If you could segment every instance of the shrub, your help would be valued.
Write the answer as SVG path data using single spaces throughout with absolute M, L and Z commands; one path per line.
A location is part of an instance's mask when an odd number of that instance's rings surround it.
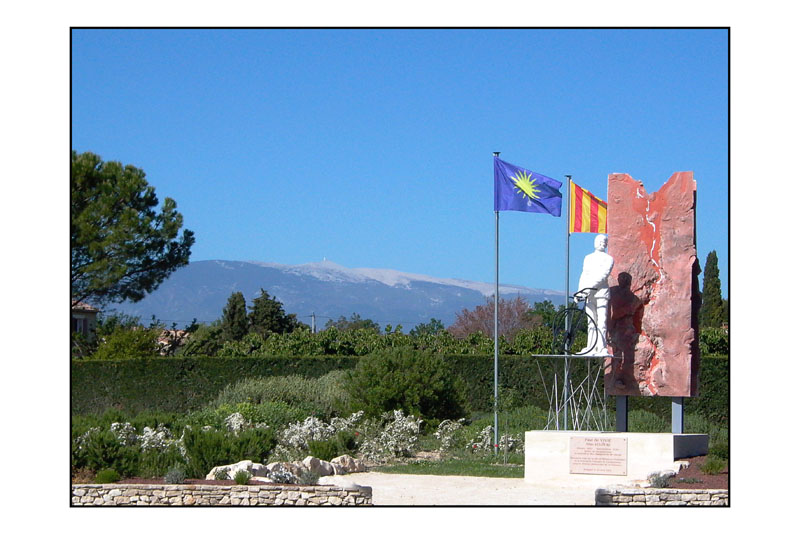
M 184 444 L 187 456 L 187 474 L 189 478 L 203 478 L 214 466 L 229 464 L 240 459 L 234 459 L 231 453 L 230 439 L 222 432 L 215 430 L 206 430 L 191 428 L 184 433 Z
M 665 488 L 669 487 L 670 476 L 666 474 L 655 473 L 651 473 L 648 477 L 651 487 L 656 488 Z
M 346 430 L 341 430 L 336 433 L 331 440 L 336 448 L 336 453 L 333 457 L 349 454 L 356 450 L 357 446 L 356 440 L 357 432 L 351 429 L 344 429 Z
M 292 406 L 283 401 L 267 401 L 256 404 L 246 403 L 238 403 L 235 407 L 236 411 L 242 414 L 250 423 L 255 424 L 267 425 L 273 428 L 280 428 L 307 415 L 305 411 L 300 408 Z M 223 407 L 218 408 L 220 411 Z M 229 405 L 222 405 L 226 407 Z
M 481 428 L 480 424 L 471 425 L 464 429 L 464 434 L 467 438 L 459 442 L 463 449 L 472 454 L 485 455 L 493 453 L 494 447 L 494 428 L 492 424 L 486 425 Z M 519 453 L 524 452 L 524 434 L 520 432 L 512 433 L 499 433 L 498 440 L 498 449 L 507 452 L 514 452 Z M 470 434 L 473 438 L 469 439 Z
M 160 477 L 172 465 L 183 461 L 183 444 L 181 439 L 175 439 L 167 427 L 160 425 L 156 428 L 144 427 L 140 434 L 131 422 L 121 423 L 117 421 L 107 424 L 108 419 L 119 415 L 118 411 L 110 411 L 100 417 L 84 418 L 73 425 L 72 434 L 72 468 L 87 468 L 95 471 L 105 467 L 113 468 L 123 476 L 140 476 L 146 478 Z M 107 431 L 100 426 L 90 427 L 81 433 L 87 423 L 98 421 L 107 426 Z
M 112 408 L 108 408 L 100 414 L 74 415 L 71 422 L 72 426 L 73 438 L 85 433 L 92 428 L 109 428 L 111 424 L 115 422 L 129 420 L 128 415 L 119 410 Z
M 729 439 L 728 434 L 728 428 L 697 413 L 691 413 L 686 415 L 685 432 L 690 433 L 709 434 L 709 455 L 714 450 L 718 450 L 722 452 L 716 455 L 727 459 L 727 452 Z
M 446 420 L 442 421 L 438 426 L 434 436 L 437 440 L 440 440 L 439 450 L 443 452 L 458 448 L 461 448 L 463 439 L 465 433 L 463 425 L 465 421 L 463 418 L 456 421 Z
M 703 327 L 700 330 L 699 341 L 701 354 L 729 354 L 729 338 L 728 333 L 721 328 Z
M 71 355 L 73 359 L 78 359 L 88 357 L 96 350 L 97 344 L 96 337 L 92 336 L 90 339 L 81 332 L 72 332 L 71 337 Z
M 317 485 L 320 477 L 318 473 L 314 472 L 315 471 L 304 470 L 297 479 L 297 484 L 308 485 Z
M 269 473 L 268 477 L 274 482 L 278 483 L 293 484 L 297 482 L 297 477 L 282 465 L 278 465 Z
M 337 445 L 331 440 L 327 440 L 325 441 L 311 441 L 308 445 L 309 454 L 322 460 L 328 461 L 340 455 Z
M 224 343 L 224 333 L 221 325 L 216 322 L 209 325 L 200 325 L 180 351 L 181 357 L 186 357 L 215 356 L 222 347 Z
M 629 412 L 628 417 L 628 427 L 630 432 L 656 433 L 669 432 L 670 428 L 669 422 L 655 414 L 644 410 L 634 410 Z
M 102 430 L 98 428 L 92 428 L 83 435 L 76 439 L 73 445 L 73 467 L 78 468 L 84 467 L 97 472 L 103 469 L 112 469 L 126 477 L 137 474 L 139 465 L 139 447 L 135 445 L 123 445 L 118 439 L 115 433 L 110 430 Z
M 215 407 L 226 405 L 234 405 L 245 402 L 255 405 L 265 404 L 270 402 L 279 404 L 272 405 L 275 411 L 280 406 L 291 406 L 296 410 L 306 412 L 302 415 L 315 415 L 319 417 L 330 417 L 342 412 L 347 403 L 347 394 L 343 387 L 345 371 L 334 371 L 318 378 L 307 378 L 297 375 L 251 378 L 226 386 L 208 406 Z M 302 419 L 296 415 L 293 420 Z
M 162 450 L 158 449 L 145 449 L 140 452 L 139 460 L 138 475 L 144 478 L 157 478 L 174 466 L 182 464 L 184 460 L 178 445 L 174 444 Z
M 148 411 L 144 411 L 136 414 L 125 414 L 113 421 L 128 421 L 133 426 L 138 429 L 143 429 L 147 427 L 154 429 L 170 429 L 177 432 L 179 436 L 184 426 L 185 415 L 174 412 Z
M 706 474 L 711 475 L 717 475 L 725 468 L 726 464 L 725 460 L 718 457 L 712 455 L 708 455 L 704 463 L 700 467 L 701 471 Z
M 501 432 L 508 433 L 523 433 L 532 430 L 541 430 L 545 428 L 548 420 L 548 410 L 534 405 L 516 407 L 506 411 L 501 410 L 498 415 L 499 428 Z M 471 435 L 488 426 L 493 426 L 494 422 L 494 418 L 493 413 L 488 413 L 480 416 L 470 422 L 469 427 L 464 428 Z
M 709 446 L 708 456 L 712 456 L 717 457 L 726 461 L 729 460 L 729 446 L 727 442 L 723 442 L 715 443 Z
M 457 419 L 465 414 L 466 396 L 463 381 L 454 374 L 453 370 L 443 357 L 432 353 L 405 348 L 400 348 L 372 354 L 364 357 L 358 362 L 354 370 L 348 373 L 344 388 L 350 393 L 353 411 L 362 410 L 368 415 L 377 416 L 387 411 L 400 410 L 410 414 L 430 419 Z
M 363 412 L 357 412 L 346 418 L 334 417 L 327 423 L 313 416 L 289 425 L 280 434 L 279 443 L 271 456 L 270 461 L 291 461 L 303 458 L 309 454 L 325 459 L 324 456 L 336 457 L 342 454 L 349 453 L 357 448 L 356 436 L 359 435 L 355 428 L 360 427 Z
M 120 359 L 134 359 L 156 357 L 160 356 L 157 340 L 161 332 L 160 328 L 147 329 L 143 328 L 126 329 L 120 327 L 104 337 L 92 357 L 99 360 Z
M 111 468 L 99 470 L 95 479 L 95 483 L 101 484 L 105 484 L 117 482 L 121 479 L 120 475 L 115 469 Z
M 269 428 L 249 428 L 241 431 L 235 438 L 229 437 L 231 444 L 230 453 L 233 457 L 233 461 L 250 460 L 254 462 L 261 462 L 268 457 L 277 442 L 275 432 Z
M 183 466 L 179 464 L 175 464 L 168 470 L 164 478 L 165 484 L 181 484 L 185 482 L 186 478 L 186 474 L 185 470 Z
M 244 470 L 238 470 L 234 475 L 233 479 L 237 485 L 247 485 L 252 477 L 252 474 L 248 471 Z
M 230 480 L 229 469 L 231 469 L 227 467 L 223 467 L 215 471 L 214 475 L 214 479 L 217 480 Z
M 311 416 L 302 421 L 298 421 L 289 425 L 281 434 L 281 444 L 295 449 L 308 451 L 310 443 L 316 441 L 323 441 L 328 439 L 334 435 L 336 431 L 333 425 L 327 423 L 313 416 Z
M 398 457 L 411 456 L 418 447 L 419 437 L 419 429 L 423 421 L 413 415 L 405 416 L 401 410 L 397 410 L 383 414 L 381 423 L 374 419 L 370 419 L 363 422 L 360 427 L 363 432 L 360 436 L 358 447 L 359 451 L 364 458 L 376 462 L 383 462 L 389 459 Z
M 184 444 L 186 452 L 187 474 L 189 478 L 203 478 L 215 466 L 224 465 L 243 460 L 250 460 L 254 462 L 261 462 L 268 457 L 276 442 L 274 431 L 266 428 L 250 428 L 242 430 L 238 435 L 223 432 L 213 429 L 205 430 L 188 427 L 184 434 Z
M 96 478 L 96 473 L 87 468 L 77 468 L 72 467 L 71 480 L 72 484 L 81 484 L 92 483 Z

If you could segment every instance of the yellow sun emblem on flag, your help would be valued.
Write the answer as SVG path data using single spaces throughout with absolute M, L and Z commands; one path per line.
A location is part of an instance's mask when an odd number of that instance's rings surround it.
M 536 184 L 536 179 L 531 177 L 533 175 L 524 171 L 517 171 L 514 177 L 511 178 L 519 192 L 524 196 L 530 199 L 537 199 L 540 192 Z

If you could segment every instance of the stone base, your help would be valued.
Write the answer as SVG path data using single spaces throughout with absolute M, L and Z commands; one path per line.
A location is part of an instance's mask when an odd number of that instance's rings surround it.
M 605 485 L 610 484 L 622 484 L 646 480 L 649 474 L 659 471 L 675 469 L 675 459 L 707 454 L 709 438 L 707 434 L 636 433 L 626 432 L 530 431 L 525 433 L 525 455 L 524 478 L 525 482 L 539 484 L 567 484 L 572 483 Z M 615 438 L 614 442 L 619 445 L 619 438 L 625 438 L 624 462 L 618 462 L 608 470 L 616 472 L 624 470 L 625 474 L 587 474 L 570 472 L 570 441 L 571 437 L 582 438 Z

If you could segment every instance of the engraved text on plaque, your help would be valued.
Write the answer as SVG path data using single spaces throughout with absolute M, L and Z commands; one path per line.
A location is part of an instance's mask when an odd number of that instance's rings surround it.
M 570 474 L 627 475 L 627 438 L 611 437 L 581 437 L 571 436 L 570 441 Z

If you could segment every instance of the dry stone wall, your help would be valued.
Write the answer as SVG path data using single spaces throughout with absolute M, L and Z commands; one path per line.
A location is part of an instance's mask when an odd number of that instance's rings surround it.
M 368 506 L 372 504 L 372 487 L 343 488 L 334 486 L 296 486 L 252 485 L 246 486 L 198 485 L 88 484 L 74 484 L 72 488 L 71 505 L 76 506 Z
M 600 488 L 595 491 L 595 503 L 599 506 L 729 506 L 728 490 L 718 489 L 703 489 L 639 488 Z

